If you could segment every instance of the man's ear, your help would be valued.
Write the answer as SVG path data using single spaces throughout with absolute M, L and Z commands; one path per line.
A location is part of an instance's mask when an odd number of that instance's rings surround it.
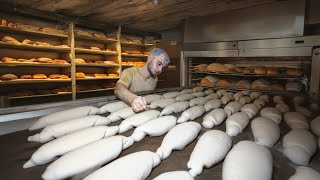
M 150 62 L 152 62 L 150 61 L 154 58 L 153 57 L 152 55 L 149 55 L 147 61 Z

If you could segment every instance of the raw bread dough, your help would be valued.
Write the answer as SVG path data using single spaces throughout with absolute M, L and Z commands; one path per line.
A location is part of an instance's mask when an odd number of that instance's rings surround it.
M 190 158 L 187 164 L 188 168 L 190 168 L 189 173 L 194 177 L 202 173 L 204 167 L 209 168 L 218 163 L 222 161 L 229 151 L 232 145 L 232 141 L 230 136 L 228 136 L 225 132 L 218 130 L 211 130 L 206 132 L 201 136 L 196 145 L 190 156 Z
M 180 93 L 182 92 L 174 91 L 172 92 L 168 92 L 162 95 L 162 98 L 167 99 L 173 99 L 182 94 Z
M 172 150 L 180 150 L 184 149 L 186 145 L 190 144 L 198 135 L 201 129 L 201 125 L 195 122 L 187 122 L 185 123 L 179 124 L 174 127 L 167 133 L 162 142 L 160 147 L 157 149 L 157 153 L 163 161 L 163 159 L 165 159 L 171 155 Z
M 230 136 L 236 136 L 242 132 L 247 126 L 249 122 L 249 118 L 247 114 L 242 112 L 237 112 L 228 117 L 226 121 L 226 133 Z
M 285 113 L 290 111 L 290 107 L 286 104 L 284 103 L 280 103 L 276 105 L 275 108 L 279 110 L 281 113 Z
M 208 112 L 209 111 L 213 109 L 215 109 L 221 107 L 222 103 L 220 99 L 213 99 L 207 102 L 206 103 L 204 106 L 206 111 Z
M 193 120 L 201 116 L 206 112 L 204 106 L 194 106 L 184 111 L 178 119 L 177 122 L 180 123 L 188 121 Z
M 100 114 L 109 113 L 107 112 L 111 113 L 120 109 L 122 109 L 128 107 L 129 107 L 125 102 L 121 101 L 116 101 L 118 102 L 114 102 L 108 103 L 98 109 L 100 109 Z
M 227 155 L 223 163 L 222 174 L 222 179 L 225 180 L 272 180 L 272 174 L 273 162 L 272 155 L 267 147 L 262 146 L 250 141 L 241 141 L 235 145 Z
M 161 99 L 153 101 L 150 105 L 150 108 L 154 109 L 157 108 L 163 108 L 167 106 L 176 102 L 176 100 L 174 99 Z
M 220 95 L 218 96 L 221 97 L 226 93 L 227 93 L 227 91 L 223 89 L 219 89 L 221 90 L 216 91 L 216 94 Z
M 283 151 L 284 155 L 288 157 L 289 160 L 298 165 L 304 166 L 308 166 L 311 156 L 316 152 L 317 148 L 317 143 L 315 137 L 308 131 L 304 129 L 298 128 L 299 129 L 294 129 L 292 130 L 287 134 L 283 137 Z
M 179 96 L 174 99 L 178 102 L 183 101 L 188 101 L 196 97 L 192 94 L 183 94 Z
M 254 100 L 259 98 L 262 94 L 259 92 L 251 92 L 249 96 L 250 96 L 251 100 Z
M 250 119 L 254 117 L 258 112 L 259 111 L 259 107 L 256 105 L 252 103 L 244 105 L 241 109 L 241 112 L 243 112 L 247 114 L 249 118 Z
M 161 113 L 160 116 L 167 115 L 169 115 L 173 113 L 178 113 L 186 110 L 189 106 L 189 102 L 187 101 L 180 101 L 182 102 L 177 102 L 170 105 L 164 108 Z
M 95 126 L 97 127 L 92 127 L 75 132 L 49 142 L 43 145 L 35 152 L 33 154 L 30 160 L 23 165 L 23 168 L 28 168 L 47 163 L 51 161 L 58 156 L 63 155 L 71 151 L 106 137 L 114 136 L 118 132 L 119 128 L 116 126 L 111 127 L 101 126 Z
M 317 171 L 313 169 L 308 167 L 299 166 L 295 168 L 297 169 L 296 170 L 295 174 L 290 177 L 289 180 L 319 180 L 320 178 L 320 173 Z
M 233 114 L 237 112 L 239 112 L 243 105 L 239 102 L 235 101 L 233 102 L 231 102 L 227 104 L 224 108 L 224 110 L 225 110 L 228 117 Z
M 272 120 L 278 124 L 280 124 L 282 120 L 282 116 L 281 112 L 277 109 L 273 107 L 265 107 L 267 108 L 263 108 L 260 112 L 261 117 L 265 117 L 268 118 Z
M 214 93 L 213 93 L 211 94 L 210 94 L 204 97 L 208 100 L 216 99 L 220 98 L 218 94 Z
M 266 102 L 261 99 L 256 99 L 253 103 L 257 105 L 259 108 L 260 109 L 264 107 L 266 103 L 264 103 Z
M 246 90 L 244 90 L 240 92 L 245 96 L 249 96 L 250 95 L 250 91 Z
M 233 96 L 235 100 L 235 101 L 239 101 L 239 99 L 243 96 L 245 96 L 241 93 L 243 92 L 238 92 L 233 95 Z
M 169 172 L 166 172 L 159 175 L 152 180 L 194 180 L 193 176 L 191 176 L 189 172 L 185 171 L 173 171 Z
M 198 92 L 203 92 L 204 90 L 204 88 L 202 87 L 195 87 L 191 90 L 193 90 L 193 93 Z
M 279 140 L 280 136 L 280 127 L 272 120 L 267 118 L 261 117 L 259 117 L 252 120 L 251 125 L 252 134 L 253 134 L 255 141 L 257 144 L 262 145 L 269 147 L 271 147 Z
M 123 149 L 130 147 L 134 142 L 133 138 L 129 138 L 122 136 L 118 135 L 100 140 L 89 144 L 83 147 L 79 148 L 64 155 L 55 161 L 46 168 L 46 170 L 42 176 L 43 179 L 65 179 L 72 176 L 79 174 L 98 166 L 99 167 L 111 161 L 120 155 Z
M 267 95 L 262 95 L 258 98 L 263 100 L 267 103 L 271 102 L 270 101 L 270 97 Z
M 284 103 L 284 98 L 281 96 L 274 96 L 273 98 L 273 102 L 277 104 L 280 103 Z
M 292 129 L 297 128 L 302 128 L 309 129 L 309 123 L 306 118 L 305 116 L 298 112 L 288 112 L 284 114 L 284 120 L 287 125 Z
M 203 92 L 205 93 L 203 94 L 208 95 L 214 93 L 214 90 L 210 89 L 207 90 Z
M 145 112 L 138 113 L 122 121 L 120 125 L 119 126 L 119 133 L 122 133 L 127 131 L 133 128 L 133 127 L 137 127 L 143 124 L 160 116 L 160 112 L 156 110 L 149 110 L 147 111 L 143 111 Z
M 204 92 L 196 92 L 191 94 L 195 95 L 193 96 L 200 97 L 204 97 L 205 96 Z
M 111 123 L 111 122 L 112 121 L 105 117 L 98 115 L 90 115 L 92 116 L 87 116 L 71 120 L 65 121 L 45 127 L 41 132 L 34 135 L 28 137 L 28 141 L 39 142 L 44 143 L 71 133 L 87 128 L 95 126 L 104 125 Z
M 295 106 L 295 110 L 298 112 L 299 112 L 305 116 L 307 117 L 311 117 L 312 116 L 312 112 L 307 109 L 307 108 L 300 106 Z
M 114 180 L 112 179 L 119 180 L 128 180 L 126 179 L 139 180 L 146 179 L 149 175 L 154 167 L 156 167 L 161 161 L 158 155 L 157 154 L 150 151 L 139 151 L 141 152 L 136 152 L 122 157 L 108 164 L 94 172 L 85 178 L 83 179 L 86 180 L 103 180 L 107 179 Z
M 301 96 L 294 96 L 293 101 L 293 102 L 295 106 L 299 106 L 303 104 L 305 100 L 305 98 Z
M 149 104 L 156 100 L 158 100 L 162 98 L 162 96 L 158 94 L 151 94 L 144 96 L 145 99 L 147 104 Z
M 224 105 L 230 102 L 231 100 L 229 97 L 225 96 L 224 95 L 221 99 L 222 104 Z
M 82 106 L 84 107 L 80 107 L 66 110 L 53 113 L 50 114 L 42 117 L 35 122 L 30 128 L 29 126 L 29 130 L 34 130 L 46 127 L 47 126 L 62 122 L 68 120 L 74 119 L 90 115 L 95 115 L 100 113 L 100 110 L 97 108 L 93 106 Z
M 127 108 L 120 109 L 111 113 L 111 114 L 106 117 L 112 121 L 110 122 L 115 122 L 120 120 L 123 119 L 129 118 L 131 116 L 135 114 L 135 113 L 132 109 L 131 107 L 127 107 Z
M 174 116 L 163 116 L 158 118 L 157 118 L 150 121 L 136 128 L 131 136 L 137 143 L 137 141 L 141 141 L 146 135 L 149 135 L 151 137 L 164 135 L 166 133 L 177 124 L 176 123 L 177 118 Z
M 315 118 L 310 122 L 310 126 L 313 133 L 319 137 L 320 135 L 320 116 L 319 116 Z
M 251 98 L 248 96 L 242 96 L 239 100 L 239 102 L 243 105 L 247 104 L 251 102 Z
M 210 112 L 204 116 L 202 125 L 206 128 L 213 128 L 215 126 L 219 125 L 225 120 L 227 116 L 226 112 L 222 109 L 220 108 L 216 108 L 218 109 L 215 109 Z
M 189 105 L 190 107 L 197 106 L 201 106 L 205 105 L 205 104 L 208 100 L 206 98 L 202 97 L 199 97 L 192 99 L 189 101 Z
M 180 92 L 183 94 L 189 94 L 193 93 L 193 89 L 185 89 Z

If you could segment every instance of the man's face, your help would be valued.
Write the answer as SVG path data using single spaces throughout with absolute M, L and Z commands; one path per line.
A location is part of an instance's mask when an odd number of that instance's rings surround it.
M 149 61 L 147 65 L 149 73 L 153 76 L 157 76 L 157 75 L 161 74 L 161 73 L 163 70 L 165 66 L 165 61 L 163 55 L 161 55 L 156 57 L 154 56 L 150 56 L 148 60 Z

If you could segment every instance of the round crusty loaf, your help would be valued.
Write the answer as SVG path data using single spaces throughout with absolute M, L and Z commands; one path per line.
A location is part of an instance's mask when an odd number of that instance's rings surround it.
M 196 65 L 195 68 L 196 70 L 205 71 L 208 66 L 207 64 L 198 64 L 200 65 Z
M 47 76 L 44 74 L 34 74 L 33 77 L 33 79 L 47 79 Z
M 263 67 L 258 67 L 254 68 L 254 74 L 261 75 L 266 74 L 267 73 L 265 68 Z
M 235 83 L 234 82 L 234 81 L 227 79 L 221 79 L 223 80 L 219 80 L 216 84 L 217 87 L 226 88 L 233 88 Z
M 247 80 L 241 80 L 237 82 L 236 85 L 236 89 L 242 90 L 245 89 L 251 89 L 251 81 Z
M 32 75 L 22 75 L 21 74 L 20 79 L 33 79 Z
M 16 59 L 7 57 L 4 57 L 0 60 L 3 62 L 17 62 L 17 60 Z
M 203 78 L 202 78 L 200 82 L 201 86 L 213 87 L 218 80 L 219 82 L 219 78 L 214 77 L 214 76 L 209 75 L 207 76 Z
M 299 69 L 289 68 L 287 69 L 286 70 L 286 74 L 292 76 L 299 76 L 303 74 L 303 71 Z
M 260 80 L 255 80 L 252 84 L 252 89 L 259 90 L 267 90 L 269 85 L 270 85 L 269 81 L 262 79 L 258 79 Z
M 268 68 L 267 73 L 267 74 L 271 75 L 275 75 L 279 74 L 279 69 L 277 68 Z
M 249 74 L 253 73 L 253 69 L 249 67 L 246 67 L 245 69 L 244 67 L 242 73 L 245 74 Z
M 14 80 L 19 78 L 15 75 L 13 74 L 5 74 L 1 76 L 0 79 L 0 80 L 5 81 Z

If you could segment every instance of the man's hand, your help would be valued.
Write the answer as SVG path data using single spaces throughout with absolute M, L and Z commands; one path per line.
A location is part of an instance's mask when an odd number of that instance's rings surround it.
M 131 103 L 131 106 L 134 112 L 138 112 L 143 110 L 145 109 L 147 104 L 145 98 L 140 96 L 135 96 L 137 97 L 134 97 L 130 103 Z

